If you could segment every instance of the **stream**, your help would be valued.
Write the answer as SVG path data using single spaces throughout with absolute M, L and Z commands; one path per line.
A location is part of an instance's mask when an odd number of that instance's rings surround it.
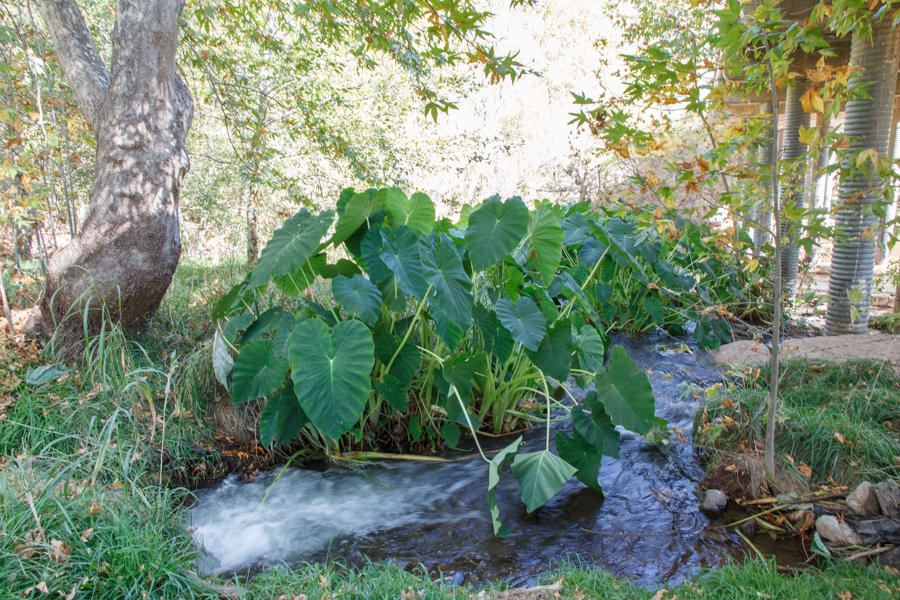
M 459 583 L 498 580 L 515 586 L 531 584 L 558 560 L 567 558 L 600 568 L 643 585 L 678 584 L 703 570 L 743 557 L 748 548 L 733 532 L 714 527 L 737 518 L 728 514 L 712 522 L 699 511 L 695 491 L 705 473 L 698 452 L 691 444 L 674 441 L 666 446 L 645 444 L 640 437 L 623 431 L 619 459 L 604 457 L 599 479 L 607 498 L 573 479 L 543 507 L 528 515 L 518 496 L 518 486 L 508 468 L 504 470 L 497 496 L 502 519 L 514 534 L 505 540 L 494 538 L 485 497 L 489 470 L 480 457 L 451 463 L 386 461 L 355 469 L 286 469 L 273 487 L 280 469 L 260 474 L 251 484 L 231 475 L 215 488 L 197 492 L 198 500 L 187 517 L 197 543 L 206 549 L 199 568 L 207 574 L 243 572 L 283 564 L 289 565 L 338 559 L 355 564 L 387 560 L 412 568 L 422 564 L 433 574 L 441 573 Z M 693 415 L 700 401 L 678 388 L 684 380 L 710 384 L 718 379 L 714 368 L 700 357 L 693 340 L 646 336 L 614 336 L 651 380 L 656 397 L 656 414 L 684 431 L 684 439 L 689 441 Z M 753 542 L 764 554 L 776 554 L 780 563 L 797 563 L 805 558 L 798 549 L 766 544 L 768 537 L 760 534 Z M 525 434 L 527 450 L 542 448 L 546 429 L 538 427 Z M 511 437 L 485 447 L 499 449 L 512 441 Z M 577 399 L 583 392 L 570 383 L 569 388 Z M 554 426 L 571 427 L 571 421 Z

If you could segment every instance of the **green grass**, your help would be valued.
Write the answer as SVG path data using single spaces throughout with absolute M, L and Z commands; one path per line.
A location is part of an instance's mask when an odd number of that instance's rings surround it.
M 870 318 L 869 323 L 870 327 L 879 331 L 890 334 L 900 334 L 900 313 L 893 312 L 895 313 L 887 313 Z
M 865 479 L 875 481 L 900 477 L 900 378 L 889 364 L 869 361 L 848 362 L 842 365 L 793 361 L 786 364 L 780 387 L 778 422 L 776 428 L 776 451 L 785 462 L 804 463 L 812 469 L 814 482 L 825 482 L 830 477 L 842 485 L 853 485 Z M 745 440 L 752 446 L 764 439 L 765 411 L 761 410 L 767 399 L 769 374 L 764 370 L 758 378 L 716 394 L 697 416 L 698 441 L 722 449 L 737 450 Z
M 208 303 L 241 275 L 239 266 L 184 263 L 179 269 L 169 295 L 141 338 L 127 338 L 114 329 L 91 341 L 85 361 L 65 378 L 34 388 L 10 377 L 25 378 L 25 358 L 12 374 L 5 363 L 0 366 L 0 378 L 15 401 L 0 422 L 0 599 L 67 597 L 102 600 L 142 599 L 217 599 L 217 592 L 191 575 L 200 550 L 194 546 L 183 513 L 190 492 L 175 487 L 179 468 L 201 465 L 217 469 L 218 456 L 196 457 L 189 446 L 208 444 L 214 432 L 205 417 L 215 393 L 208 351 Z M 265 600 L 306 596 L 310 599 L 450 599 L 491 598 L 498 587 L 479 589 L 452 586 L 392 565 L 372 565 L 360 570 L 329 564 L 259 574 L 248 581 L 215 581 L 240 586 L 241 598 Z M 831 598 L 848 589 L 854 598 L 890 598 L 900 593 L 897 577 L 882 569 L 829 566 L 822 572 L 789 577 L 776 574 L 772 565 L 752 561 L 742 566 L 730 565 L 670 591 L 682 598 Z M 656 592 L 636 587 L 600 571 L 569 565 L 548 567 L 547 582 L 562 580 L 562 598 L 649 599 Z M 896 412 L 878 402 L 880 395 L 861 413 L 873 418 L 896 418 Z M 859 373 L 836 380 L 840 385 L 855 382 Z M 892 374 L 875 388 L 897 384 Z

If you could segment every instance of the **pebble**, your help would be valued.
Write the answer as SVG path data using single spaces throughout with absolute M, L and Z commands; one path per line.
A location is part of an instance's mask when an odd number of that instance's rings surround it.
M 856 534 L 848 524 L 840 522 L 837 518 L 831 515 L 823 515 L 816 520 L 816 531 L 823 539 L 841 547 L 846 546 L 859 545 L 861 541 L 860 537 Z
M 722 491 L 717 489 L 710 489 L 705 492 L 699 509 L 705 513 L 717 516 L 724 512 L 728 501 L 726 494 Z
M 846 502 L 849 508 L 856 514 L 863 517 L 870 517 L 880 514 L 881 512 L 874 485 L 870 482 L 864 481 L 846 498 Z

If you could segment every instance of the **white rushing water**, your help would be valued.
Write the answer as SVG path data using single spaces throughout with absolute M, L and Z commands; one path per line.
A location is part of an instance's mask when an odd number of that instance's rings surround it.
M 199 501 L 188 513 L 196 542 L 205 549 L 206 554 L 199 567 L 210 574 L 239 570 L 250 565 L 287 563 L 333 549 L 339 555 L 342 538 L 422 523 L 453 523 L 463 519 L 490 519 L 484 506 L 466 507 L 457 502 L 461 490 L 473 486 L 486 486 L 487 469 L 481 460 L 449 464 L 392 462 L 367 467 L 365 473 L 357 470 L 333 469 L 323 472 L 289 468 L 272 487 L 278 471 L 264 473 L 248 485 L 232 475 L 216 488 L 198 492 Z

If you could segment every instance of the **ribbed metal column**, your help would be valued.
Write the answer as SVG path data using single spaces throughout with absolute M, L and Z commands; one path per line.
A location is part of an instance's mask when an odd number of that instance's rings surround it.
M 820 156 L 814 172 L 815 187 L 813 197 L 813 207 L 820 210 L 826 208 L 826 200 L 831 191 L 830 179 L 824 171 L 830 163 L 830 157 L 831 153 L 828 145 L 823 143 Z M 824 140 L 831 130 L 831 119 L 830 115 L 824 114 L 818 114 L 818 121 L 819 139 Z M 817 255 L 818 247 L 814 245 L 811 248 L 811 260 L 815 260 Z
M 810 125 L 810 114 L 803 109 L 800 99 L 809 87 L 809 81 L 804 77 L 798 77 L 787 91 L 782 158 L 784 162 L 784 170 L 791 175 L 782 183 L 780 195 L 784 207 L 804 207 L 805 188 L 804 184 L 808 164 L 804 161 L 800 165 L 800 158 L 807 152 L 808 146 L 799 140 L 799 127 L 808 129 Z M 799 251 L 796 241 L 800 234 L 798 223 L 782 217 L 782 231 L 786 241 L 782 249 L 781 272 L 784 291 L 792 302 L 796 294 L 796 283 L 798 272 Z
M 771 207 L 772 198 L 770 178 L 764 177 L 761 183 L 762 196 L 754 211 L 753 218 L 755 225 L 753 233 L 754 256 L 758 257 L 761 253 L 761 247 L 769 241 L 770 237 L 769 232 L 772 228 Z M 777 131 L 770 118 L 770 125 L 763 132 L 764 141 L 759 148 L 759 158 L 758 163 L 761 167 L 770 168 L 775 150 L 775 142 Z M 773 111 L 771 102 L 762 105 L 760 113 L 772 115 Z
M 879 221 L 869 210 L 876 199 L 870 190 L 880 182 L 868 180 L 864 173 L 857 171 L 846 176 L 840 187 L 840 204 L 836 219 L 836 233 L 829 292 L 830 299 L 826 316 L 826 334 L 833 335 L 852 333 L 865 333 L 868 327 L 869 311 L 875 255 L 875 240 Z M 892 31 L 892 18 L 885 18 L 872 25 L 872 41 L 855 33 L 852 40 L 851 64 L 864 69 L 853 85 L 872 82 L 866 89 L 871 99 L 856 99 L 849 101 L 846 108 L 845 133 L 851 140 L 850 150 L 856 152 L 873 148 L 882 156 L 887 155 L 890 140 L 892 116 L 898 66 L 900 59 L 900 30 Z M 860 286 L 863 298 L 851 306 L 848 292 Z M 851 308 L 856 310 L 858 317 L 853 321 Z M 845 171 L 850 168 L 845 160 L 842 167 Z
M 890 257 L 890 241 L 894 231 L 894 225 L 890 223 L 896 218 L 898 203 L 898 195 L 900 195 L 900 189 L 895 187 L 894 191 L 895 197 L 892 203 L 885 207 L 885 212 L 884 223 L 881 236 L 881 264 L 888 264 Z M 892 156 L 894 160 L 900 159 L 900 127 L 898 127 L 896 109 L 893 123 L 894 133 L 892 140 Z

